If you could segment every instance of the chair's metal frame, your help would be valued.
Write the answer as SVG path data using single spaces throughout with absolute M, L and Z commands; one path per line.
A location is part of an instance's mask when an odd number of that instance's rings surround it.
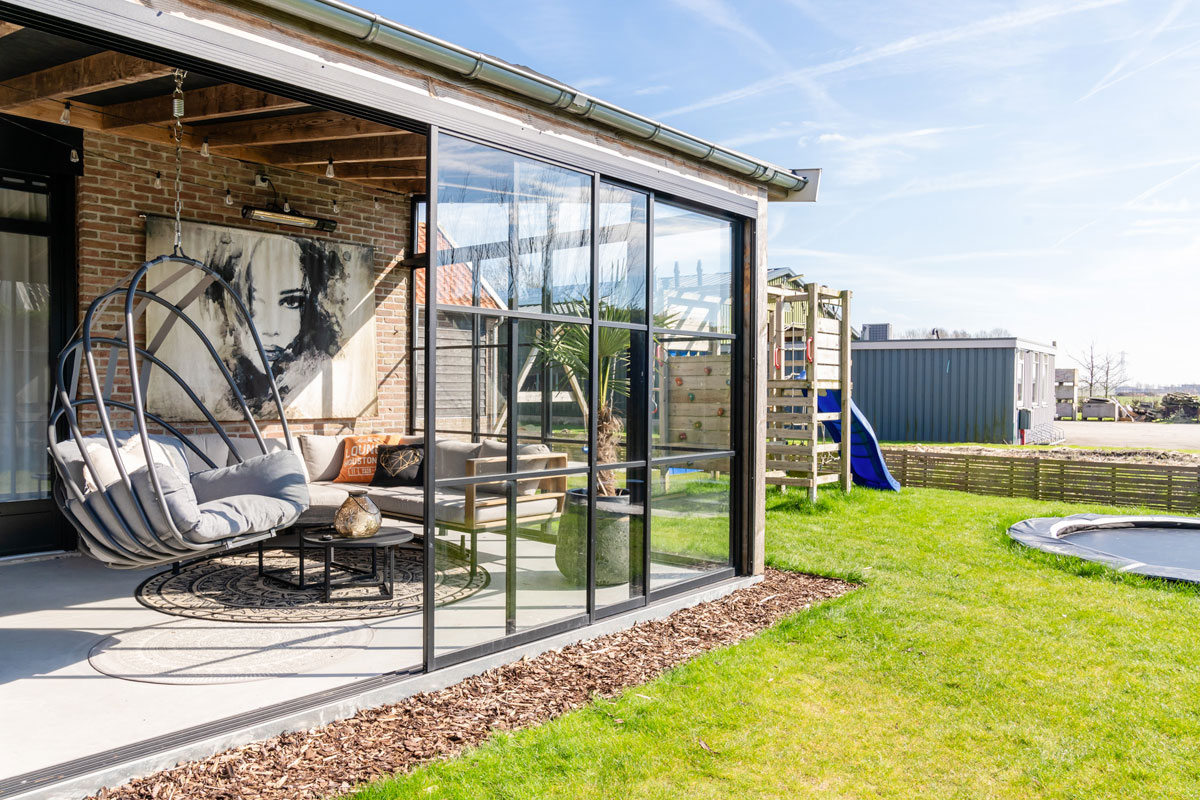
M 179 374 L 155 354 L 178 321 L 193 332 L 219 370 L 263 455 L 269 450 L 250 407 L 216 348 L 185 309 L 200 299 L 214 282 L 222 288 L 237 311 L 237 322 L 249 329 L 289 451 L 297 450 L 284 413 L 284 406 L 262 342 L 245 303 L 229 283 L 210 267 L 177 251 L 145 262 L 126 279 L 91 302 L 74 337 L 60 353 L 55 370 L 56 389 L 48 425 L 49 452 L 58 474 L 53 496 L 79 534 L 83 551 L 112 567 L 142 567 L 176 562 L 213 550 L 231 548 L 275 535 L 275 530 L 200 544 L 189 541 L 176 525 L 169 512 L 151 450 L 149 422 L 176 439 L 211 468 L 220 467 L 187 434 L 145 407 L 151 371 L 156 367 L 182 389 L 209 427 L 217 433 L 239 464 L 245 459 L 222 424 Z M 89 493 L 73 478 L 57 446 L 64 430 L 78 447 L 84 466 L 98 487 L 102 481 L 84 444 L 98 440 L 81 429 L 77 410 L 94 410 L 105 442 L 112 452 L 122 480 L 108 488 Z M 120 447 L 108 411 L 130 412 L 144 452 L 158 510 L 167 523 L 167 530 L 155 530 L 118 453 Z M 136 325 L 152 304 L 165 308 L 166 317 L 154 340 L 141 347 L 137 342 Z M 96 325 L 116 311 L 108 307 L 123 297 L 123 334 L 98 335 Z M 201 275 L 176 305 L 159 293 L 197 270 Z M 154 287 L 140 288 L 152 268 L 173 263 L 180 267 Z M 122 492 L 137 513 L 135 519 L 125 518 L 112 497 L 113 492 Z M 109 354 L 102 382 L 95 356 L 98 349 L 107 349 Z M 117 387 L 117 378 L 121 365 L 127 368 L 128 386 Z M 82 384 L 80 372 L 86 364 L 87 382 Z M 84 500 L 98 494 L 102 500 Z

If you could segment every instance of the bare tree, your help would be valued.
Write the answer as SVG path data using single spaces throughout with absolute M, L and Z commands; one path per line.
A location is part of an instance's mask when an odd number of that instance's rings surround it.
M 1112 397 L 1121 386 L 1127 381 L 1128 377 L 1123 354 L 1117 354 L 1105 352 L 1100 365 L 1100 383 L 1105 397 Z
M 1085 351 L 1069 356 L 1080 366 L 1080 373 L 1078 379 L 1078 385 L 1085 390 L 1087 397 L 1095 395 L 1100 382 L 1102 355 L 1097 352 L 1096 345 L 1092 340 Z
M 1110 397 L 1128 380 L 1124 354 L 1098 350 L 1093 340 L 1084 352 L 1070 356 L 1080 367 L 1078 385 L 1086 390 L 1087 396 Z

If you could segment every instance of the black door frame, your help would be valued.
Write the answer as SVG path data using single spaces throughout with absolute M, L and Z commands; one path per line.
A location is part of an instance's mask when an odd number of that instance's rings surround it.
M 76 177 L 82 173 L 82 131 L 70 128 L 0 115 L 0 187 L 45 193 L 49 198 L 48 222 L 40 222 L 0 219 L 0 230 L 49 238 L 50 320 L 48 370 L 53 371 L 55 358 L 69 339 L 76 323 L 78 298 L 75 227 L 76 215 Z M 0 503 L 0 557 L 76 549 L 77 535 L 51 498 Z M 53 476 L 55 468 L 46 454 L 46 471 Z M 52 397 L 46 396 L 47 409 Z

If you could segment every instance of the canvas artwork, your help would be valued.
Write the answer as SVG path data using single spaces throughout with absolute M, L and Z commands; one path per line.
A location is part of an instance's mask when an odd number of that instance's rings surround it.
M 281 393 L 288 419 L 345 418 L 373 414 L 377 398 L 374 322 L 373 247 L 304 237 L 185 222 L 182 227 L 183 253 L 210 266 L 238 292 L 249 309 Z M 237 324 L 235 307 L 215 283 L 186 310 L 213 343 L 257 417 L 267 419 L 277 416 L 260 362 L 246 326 Z M 180 324 L 167 329 L 157 352 L 161 360 L 172 366 L 221 421 L 243 418 L 227 382 L 207 359 L 189 357 L 189 350 L 200 346 L 198 338 Z M 172 420 L 198 420 L 196 406 L 165 376 L 151 373 L 148 389 L 151 406 L 165 411 Z M 173 220 L 154 217 L 147 219 L 147 257 L 172 252 L 174 240 Z M 165 316 L 153 305 L 147 310 L 147 343 L 156 341 Z M 149 285 L 154 286 L 176 271 L 166 264 L 150 271 Z M 193 285 L 171 285 L 161 294 L 177 303 Z

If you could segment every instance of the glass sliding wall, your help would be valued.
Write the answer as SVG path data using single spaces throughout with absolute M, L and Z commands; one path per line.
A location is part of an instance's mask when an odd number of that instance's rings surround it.
M 733 302 L 735 225 L 731 220 L 658 201 L 653 210 L 654 391 L 650 420 L 652 453 L 651 485 L 650 590 L 657 590 L 731 566 L 733 442 L 737 380 L 732 355 L 736 346 Z
M 476 591 L 432 608 L 427 643 L 435 667 L 580 625 L 646 603 L 651 592 L 716 577 L 730 565 L 731 513 L 730 477 L 737 467 L 731 430 L 735 414 L 734 222 L 660 200 L 651 193 L 440 131 L 434 138 L 429 223 L 436 231 L 429 284 L 436 286 L 436 328 L 414 335 L 415 370 L 435 382 L 428 392 L 417 392 L 416 427 L 427 425 L 437 467 L 429 490 L 437 508 L 430 547 L 433 581 L 444 582 L 466 570 Z M 424 360 L 432 351 L 434 367 L 425 374 Z

